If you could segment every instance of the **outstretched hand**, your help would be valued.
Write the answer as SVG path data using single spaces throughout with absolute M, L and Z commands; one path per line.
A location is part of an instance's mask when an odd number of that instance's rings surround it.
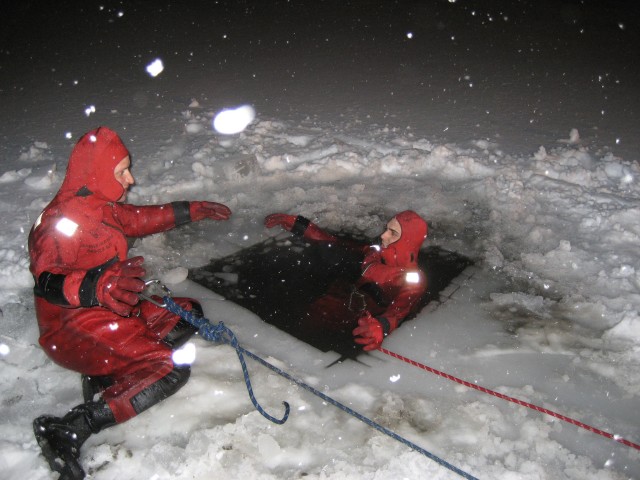
M 267 228 L 271 228 L 279 226 L 288 231 L 292 229 L 297 217 L 293 215 L 289 215 L 280 213 L 275 213 L 267 216 L 264 223 Z
M 364 311 L 358 321 L 358 326 L 352 332 L 355 338 L 354 341 L 358 344 L 363 345 L 363 350 L 368 351 L 375 350 L 379 348 L 384 338 L 383 328 L 379 321 L 374 318 L 368 311 Z
M 220 203 L 204 201 L 194 201 L 189 203 L 189 212 L 191 221 L 198 221 L 209 218 L 215 220 L 227 220 L 231 215 L 231 210 L 226 206 Z

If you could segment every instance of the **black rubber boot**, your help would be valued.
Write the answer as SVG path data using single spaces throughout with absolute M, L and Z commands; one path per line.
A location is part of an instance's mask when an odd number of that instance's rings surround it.
M 116 423 L 112 411 L 104 401 L 90 402 L 75 407 L 62 418 L 47 415 L 36 418 L 33 423 L 34 433 L 43 455 L 53 471 L 60 473 L 59 480 L 81 480 L 85 478 L 85 473 L 79 462 L 80 448 L 92 433 L 96 433 Z
M 197 329 L 186 321 L 181 318 L 174 327 L 166 336 L 163 340 L 172 350 L 176 350 L 185 344 L 197 331 Z
M 181 318 L 171 331 L 166 336 L 163 340 L 172 350 L 176 350 L 186 343 L 198 330 L 192 325 L 185 320 Z M 191 312 L 194 316 L 201 317 L 203 316 L 203 311 L 201 306 L 198 302 L 193 302 Z
M 97 401 L 96 395 L 100 395 L 104 390 L 113 384 L 113 379 L 109 376 L 81 375 L 83 398 L 85 402 Z

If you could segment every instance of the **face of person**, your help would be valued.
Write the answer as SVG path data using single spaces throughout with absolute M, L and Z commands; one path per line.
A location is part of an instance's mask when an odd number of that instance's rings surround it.
M 400 239 L 402 233 L 402 229 L 400 224 L 394 216 L 387 224 L 386 228 L 380 237 L 382 242 L 382 247 L 386 248 L 395 242 Z
M 129 156 L 125 156 L 116 166 L 114 170 L 114 175 L 117 181 L 121 184 L 124 189 L 123 195 L 121 197 L 117 202 L 122 202 L 126 199 L 128 188 L 135 183 L 135 181 L 130 171 L 130 166 L 131 164 Z

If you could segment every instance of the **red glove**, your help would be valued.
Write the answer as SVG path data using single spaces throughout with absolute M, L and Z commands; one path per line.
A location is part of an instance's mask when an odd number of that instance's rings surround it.
M 271 228 L 279 226 L 288 231 L 292 229 L 297 217 L 293 215 L 282 214 L 280 213 L 277 213 L 269 215 L 265 218 L 265 225 L 267 228 Z
M 133 307 L 138 303 L 139 299 L 138 294 L 144 290 L 145 286 L 145 282 L 141 279 L 146 273 L 142 265 L 144 258 L 140 256 L 114 263 L 105 269 L 96 284 L 96 295 L 99 305 L 108 308 L 118 315 L 125 316 L 130 315 Z
M 202 220 L 208 218 L 215 220 L 227 220 L 231 214 L 231 210 L 226 206 L 219 203 L 203 201 L 194 201 L 189 203 L 189 211 L 190 217 L 193 222 Z
M 354 340 L 357 344 L 363 345 L 363 350 L 369 351 L 378 349 L 382 343 L 384 338 L 383 328 L 379 321 L 372 317 L 368 311 L 364 311 L 358 321 L 358 327 L 353 330 Z

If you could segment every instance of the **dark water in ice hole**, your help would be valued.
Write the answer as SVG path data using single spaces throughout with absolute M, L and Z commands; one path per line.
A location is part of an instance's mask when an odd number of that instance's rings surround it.
M 224 258 L 214 260 L 207 266 L 189 271 L 189 278 L 254 313 L 267 322 L 322 351 L 335 351 L 343 357 L 354 358 L 360 352 L 350 335 L 338 334 L 319 329 L 300 328 L 301 320 L 312 302 L 327 292 L 328 287 L 338 281 L 353 285 L 360 272 L 359 258 L 341 248 L 321 243 L 309 243 L 301 239 L 293 237 L 282 240 L 270 239 Z M 427 276 L 428 289 L 421 301 L 420 310 L 431 301 L 439 299 L 439 293 L 472 262 L 462 255 L 436 247 L 428 247 L 420 252 L 419 264 Z

